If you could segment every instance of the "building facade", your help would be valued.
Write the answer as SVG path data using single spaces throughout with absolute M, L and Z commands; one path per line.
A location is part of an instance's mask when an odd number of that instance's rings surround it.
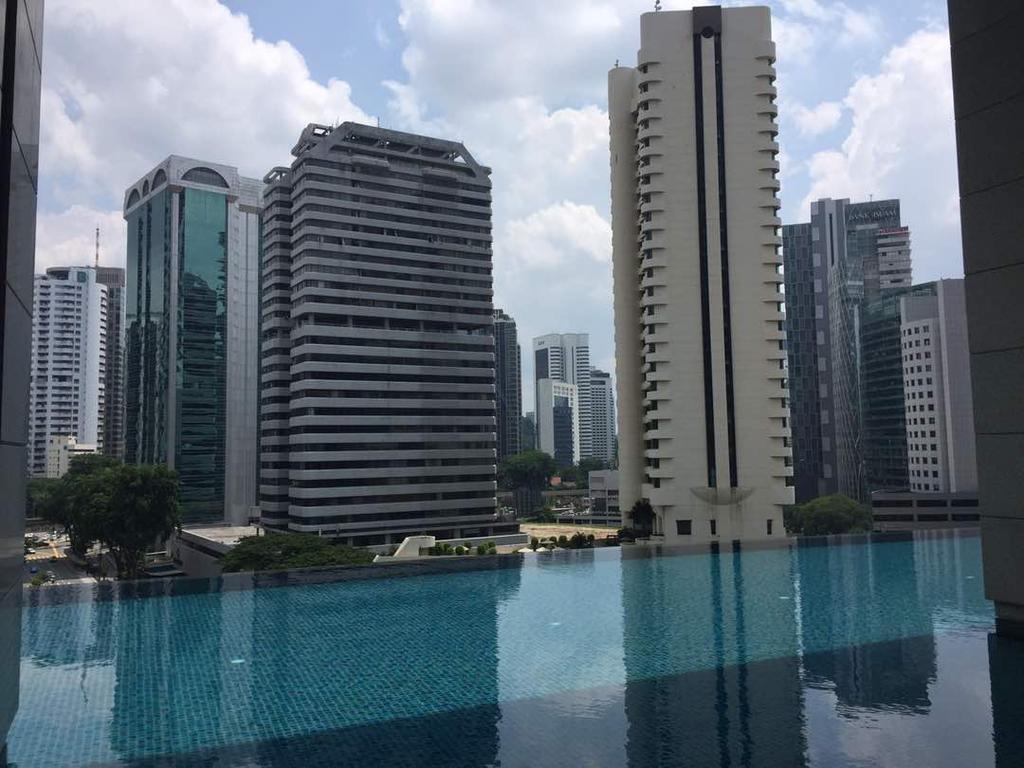
M 128 225 L 126 298 L 125 409 L 125 462 L 141 464 L 165 464 L 180 474 L 183 522 L 191 523 L 222 521 L 244 525 L 256 504 L 259 295 L 257 281 L 260 245 L 260 182 L 240 176 L 233 167 L 171 155 L 125 192 L 124 215 Z
M 895 306 L 881 301 L 911 287 L 912 276 L 909 229 L 901 225 L 899 201 L 892 199 L 860 203 L 824 198 L 811 203 L 810 222 L 783 226 L 785 266 L 787 355 L 790 377 L 794 464 L 794 481 L 797 502 L 837 492 L 861 499 L 876 486 L 877 473 L 867 471 L 861 385 L 865 379 L 862 368 L 865 305 L 880 301 L 881 315 Z M 889 358 L 892 368 L 897 358 Z
M 79 443 L 73 435 L 51 437 L 47 447 L 47 453 L 45 477 L 50 478 L 59 478 L 64 476 L 69 469 L 71 460 L 76 456 L 96 454 L 101 450 L 97 444 Z
M 490 173 L 460 143 L 344 122 L 335 128 L 309 124 L 294 147 L 291 167 L 273 169 L 266 177 L 264 211 L 262 386 L 261 393 L 261 513 L 264 524 L 272 528 L 323 533 L 355 546 L 392 543 L 422 532 L 444 538 L 494 534 L 516 529 L 496 518 L 495 338 L 493 325 Z
M 106 363 L 105 370 L 102 450 L 104 454 L 120 460 L 124 459 L 124 425 L 125 301 L 125 269 L 118 267 L 96 266 L 96 282 L 106 287 L 107 292 L 106 353 Z
M 537 397 L 536 408 L 538 449 L 554 458 L 558 469 L 569 467 L 579 462 L 581 455 L 581 422 L 579 392 L 575 385 L 547 378 L 537 381 Z
M 592 444 L 591 458 L 598 459 L 610 466 L 614 465 L 616 440 L 615 425 L 614 390 L 609 373 L 595 368 L 591 370 L 590 382 L 591 386 L 591 422 Z
M 0 475 L 3 479 L 3 492 L 0 496 L 0 545 L 7 555 L 0 560 L 0 667 L 4 672 L 0 677 L 0 759 L 6 756 L 7 733 L 18 706 L 22 579 L 24 569 L 21 557 L 26 504 L 25 483 L 27 457 L 34 262 L 39 143 L 40 97 L 43 19 L 43 0 L 3 0 L 0 4 L 0 196 Z
M 521 355 L 515 320 L 500 309 L 494 309 L 494 316 L 497 440 L 497 458 L 499 462 L 504 458 L 517 454 L 523 450 L 521 436 L 522 394 Z
M 108 361 L 107 357 L 108 295 L 106 286 L 98 283 L 95 269 L 91 267 L 54 267 L 35 277 L 33 305 L 28 471 L 31 476 L 47 477 L 48 453 L 51 439 L 72 437 L 79 443 L 102 446 L 105 433 L 105 389 Z
M 644 497 L 655 511 L 654 538 L 669 541 L 737 540 L 783 535 L 782 507 L 792 502 L 788 399 L 779 229 L 774 52 L 768 8 L 710 8 L 642 14 L 638 67 L 616 67 L 609 74 L 614 294 L 617 374 L 620 493 L 623 510 Z
M 901 297 L 901 370 L 903 381 L 909 487 L 912 491 L 944 493 L 977 493 L 977 479 L 973 403 L 963 280 L 942 280 L 935 283 L 932 295 L 908 295 Z
M 908 488 L 906 424 L 904 400 L 903 354 L 901 332 L 901 301 L 904 296 L 932 294 L 935 286 L 926 284 L 918 287 L 900 289 L 863 303 L 858 311 L 859 337 L 858 357 L 859 383 L 858 420 L 861 461 L 866 492 L 883 491 L 901 491 Z
M 579 456 L 590 457 L 593 452 L 591 426 L 591 399 L 589 333 L 549 334 L 533 338 L 534 362 L 535 398 L 539 397 L 540 383 L 544 378 L 567 383 L 576 387 L 579 411 Z

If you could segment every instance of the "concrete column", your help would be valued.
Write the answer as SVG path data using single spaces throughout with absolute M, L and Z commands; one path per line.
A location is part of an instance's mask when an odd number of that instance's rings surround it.
M 969 342 L 970 346 L 986 595 L 996 603 L 997 633 L 1024 639 L 1024 391 L 1024 317 L 1019 304 L 1024 291 L 1024 141 L 1024 5 L 1018 0 L 949 0 L 949 9 Z

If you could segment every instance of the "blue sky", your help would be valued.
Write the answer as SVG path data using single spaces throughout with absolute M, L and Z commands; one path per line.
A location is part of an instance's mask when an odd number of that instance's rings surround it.
M 119 212 L 123 190 L 170 152 L 231 164 L 254 177 L 290 160 L 289 151 L 304 124 L 352 119 L 460 139 L 479 160 L 493 168 L 496 302 L 517 318 L 524 350 L 534 335 L 550 332 L 590 332 L 595 365 L 613 367 L 605 77 L 614 60 L 635 61 L 639 13 L 653 9 L 653 1 L 551 0 L 305 0 L 293 4 L 278 0 L 47 0 L 44 45 L 40 201 L 36 267 L 90 260 L 93 228 L 102 227 L 104 263 L 124 263 L 124 227 Z M 945 6 L 941 0 L 870 1 L 772 0 L 773 32 L 777 43 L 783 220 L 804 220 L 812 197 L 902 198 L 904 222 L 911 227 L 916 281 L 962 274 Z M 664 1 L 666 10 L 692 3 Z

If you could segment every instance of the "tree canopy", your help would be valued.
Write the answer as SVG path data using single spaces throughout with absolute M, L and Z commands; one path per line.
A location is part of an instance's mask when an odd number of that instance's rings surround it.
M 222 571 L 227 572 L 277 570 L 321 566 L 367 564 L 373 561 L 374 555 L 366 550 L 332 544 L 330 540 L 309 534 L 267 533 L 266 535 L 243 537 L 222 559 Z
M 125 465 L 111 458 L 97 455 L 73 457 L 67 473 L 35 501 L 39 515 L 63 528 L 70 540 L 70 549 L 83 558 L 94 543 L 101 543 L 108 548 L 121 578 L 134 578 L 142 572 L 144 554 L 150 548 L 166 540 L 180 525 L 177 473 L 163 466 Z
M 634 504 L 630 511 L 629 516 L 633 527 L 639 531 L 649 533 L 652 529 L 654 518 L 654 511 L 652 506 L 647 499 L 638 499 Z
M 824 535 L 866 532 L 872 530 L 872 518 L 869 509 L 843 494 L 833 494 L 817 498 L 787 510 L 786 519 L 786 528 L 789 533 L 801 535 Z
M 547 487 L 550 479 L 556 472 L 556 465 L 554 459 L 548 454 L 538 450 L 530 450 L 504 458 L 499 467 L 499 477 L 502 487 L 507 490 L 522 489 L 541 490 Z

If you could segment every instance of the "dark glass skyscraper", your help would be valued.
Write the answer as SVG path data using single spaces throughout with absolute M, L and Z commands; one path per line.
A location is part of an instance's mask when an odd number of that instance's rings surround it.
M 96 281 L 107 287 L 106 364 L 104 377 L 103 453 L 120 460 L 124 458 L 124 381 L 125 269 L 118 267 L 96 267 Z
M 799 502 L 838 491 L 860 500 L 877 487 L 866 476 L 862 405 L 862 347 L 864 305 L 911 286 L 910 231 L 901 225 L 899 200 L 887 200 L 859 203 L 825 198 L 811 203 L 811 223 L 783 226 L 787 315 L 786 321 L 793 435 L 795 499 Z
M 3 491 L 0 495 L 0 548 L 5 553 L 0 562 L 0 762 L 5 762 L 7 733 L 17 708 L 21 625 L 20 600 L 22 576 L 22 553 L 25 509 L 25 473 L 28 430 L 29 380 L 39 142 L 39 119 L 43 18 L 43 0 L 3 0 L 0 4 L 0 475 Z
M 518 453 L 522 450 L 521 433 L 522 399 L 521 353 L 517 338 L 516 321 L 500 309 L 494 309 L 496 399 L 497 423 L 497 457 L 499 461 L 504 458 Z
M 184 521 L 246 523 L 256 502 L 256 444 L 258 309 L 257 277 L 259 249 L 259 181 L 239 177 L 234 168 L 171 156 L 126 192 L 125 217 L 128 222 L 126 326 L 125 460 L 137 463 L 166 463 L 180 474 Z

